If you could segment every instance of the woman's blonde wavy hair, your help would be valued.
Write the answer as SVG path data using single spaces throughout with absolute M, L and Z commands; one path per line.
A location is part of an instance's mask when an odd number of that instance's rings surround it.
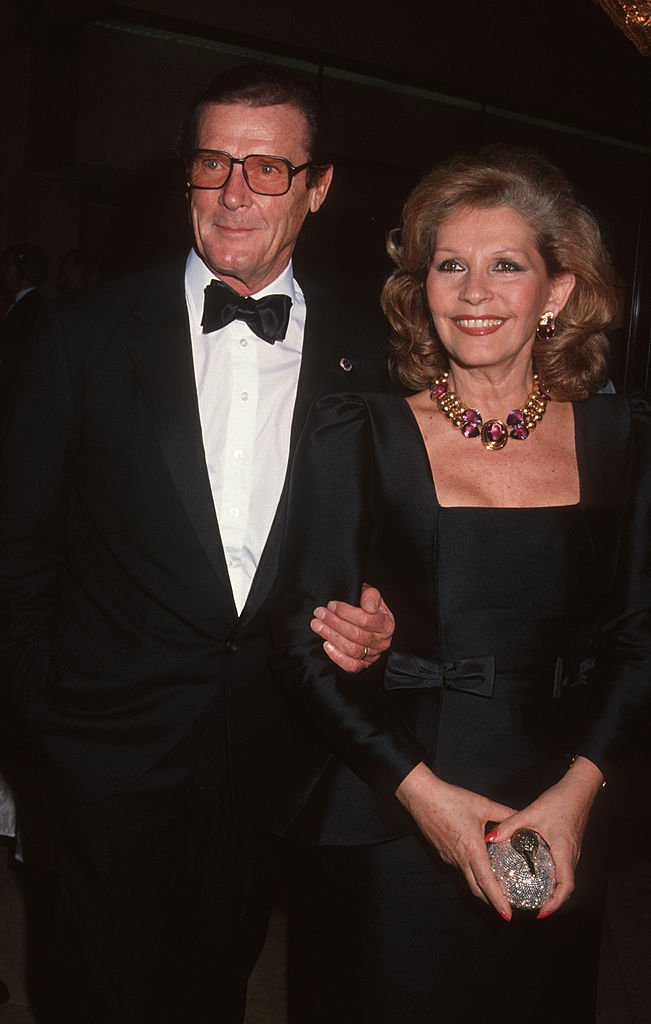
M 435 249 L 438 229 L 445 219 L 462 208 L 482 209 L 503 206 L 516 210 L 532 228 L 549 276 L 570 270 L 577 280 L 569 300 L 556 321 L 556 335 L 549 342 L 536 339 L 533 352 L 535 368 L 556 399 L 566 400 L 583 399 L 606 383 L 608 375 L 608 342 L 603 332 L 614 316 L 615 304 L 611 266 L 595 217 L 578 202 L 564 174 L 537 153 L 494 145 L 475 155 L 458 155 L 436 167 L 424 177 L 408 197 L 403 210 L 402 227 L 390 232 L 386 248 L 395 266 L 382 291 L 382 307 L 392 329 L 390 360 L 393 374 L 407 389 L 419 391 L 448 366 L 446 353 L 436 333 L 426 298 L 425 283 Z

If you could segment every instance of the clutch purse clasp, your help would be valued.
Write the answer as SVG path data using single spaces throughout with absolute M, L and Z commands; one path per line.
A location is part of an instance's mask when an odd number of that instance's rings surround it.
M 518 829 L 509 840 L 498 843 L 488 843 L 487 850 L 492 870 L 503 892 L 513 907 L 519 909 L 538 909 L 552 896 L 556 884 L 555 867 L 549 846 L 538 832 L 531 829 Z

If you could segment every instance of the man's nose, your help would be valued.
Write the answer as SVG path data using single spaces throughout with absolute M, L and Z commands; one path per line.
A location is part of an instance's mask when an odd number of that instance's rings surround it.
M 226 183 L 220 191 L 220 201 L 227 208 L 233 210 L 245 206 L 249 206 L 252 200 L 253 194 L 247 184 L 244 176 L 242 164 L 233 164 L 229 177 Z

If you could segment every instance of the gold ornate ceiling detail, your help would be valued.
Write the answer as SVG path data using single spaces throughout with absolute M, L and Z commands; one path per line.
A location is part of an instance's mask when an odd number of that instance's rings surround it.
M 651 56 L 651 0 L 595 0 L 607 13 L 615 23 L 634 44 L 641 53 L 646 56 Z

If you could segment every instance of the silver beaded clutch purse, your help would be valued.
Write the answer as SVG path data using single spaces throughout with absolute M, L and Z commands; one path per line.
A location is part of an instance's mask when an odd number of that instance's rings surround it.
M 554 862 L 548 845 L 538 833 L 530 829 L 518 829 L 509 840 L 501 843 L 488 843 L 487 850 L 492 869 L 502 890 L 512 906 L 518 909 L 536 909 L 541 907 L 553 893 L 556 882 Z

